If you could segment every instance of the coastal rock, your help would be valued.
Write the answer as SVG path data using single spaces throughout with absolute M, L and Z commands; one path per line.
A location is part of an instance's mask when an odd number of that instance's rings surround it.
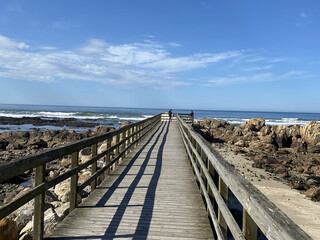
M 44 216 L 44 232 L 45 234 L 49 234 L 52 229 L 59 223 L 60 219 L 57 214 L 54 210 L 55 209 L 50 208 L 49 209 L 45 211 Z
M 120 128 L 124 127 L 131 124 L 131 122 L 130 121 L 126 121 L 122 123 L 119 127 Z
M 99 135 L 104 134 L 114 129 L 113 127 L 103 126 L 98 126 L 98 128 L 97 126 L 93 132 L 95 135 Z
M 71 159 L 65 158 L 62 159 L 60 165 L 61 163 L 61 167 L 66 168 L 68 168 L 71 164 Z
M 301 137 L 306 141 L 315 145 L 320 142 L 320 123 L 312 121 L 311 121 L 301 128 Z
M 67 195 L 70 195 L 70 180 L 68 180 L 70 179 L 66 180 L 60 183 L 55 186 L 54 193 L 58 196 L 58 200 L 64 199 L 64 200 L 68 198 Z
M 101 145 L 98 149 L 98 154 L 99 154 L 107 150 L 107 145 L 108 144 L 105 143 L 101 144 Z
M 265 120 L 261 118 L 253 118 L 251 119 L 247 122 L 243 123 L 241 126 L 242 128 L 247 130 L 248 131 L 259 131 L 264 125 L 265 127 Z
M 4 218 L 0 220 L 0 239 L 7 240 L 18 240 L 18 229 L 17 225 L 15 221 L 8 218 Z

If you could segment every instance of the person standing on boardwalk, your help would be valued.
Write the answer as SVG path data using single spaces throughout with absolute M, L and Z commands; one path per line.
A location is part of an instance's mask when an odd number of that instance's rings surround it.
M 169 117 L 169 121 L 171 121 L 172 115 L 172 110 L 171 108 L 168 112 Z

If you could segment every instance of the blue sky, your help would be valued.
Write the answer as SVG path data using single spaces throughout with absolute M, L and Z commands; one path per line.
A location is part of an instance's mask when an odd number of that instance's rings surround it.
M 0 103 L 12 103 L 125 107 L 143 107 L 201 109 L 320 112 L 320 2 L 316 0 L 227 0 L 163 0 L 159 1 L 141 0 L 96 0 L 90 1 L 74 0 L 62 1 L 28 0 L 30 1 L 0 0 Z

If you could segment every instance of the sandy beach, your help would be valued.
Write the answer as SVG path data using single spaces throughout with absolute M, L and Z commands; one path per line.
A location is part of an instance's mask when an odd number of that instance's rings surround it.
M 241 154 L 235 154 L 226 147 L 220 144 L 213 144 L 214 148 L 232 165 L 247 179 L 278 207 L 300 227 L 314 239 L 320 239 L 320 202 L 316 202 L 312 201 L 299 191 L 295 189 L 291 189 L 288 185 L 284 184 L 275 174 L 267 172 L 265 170 L 252 167 L 252 162 L 245 156 Z

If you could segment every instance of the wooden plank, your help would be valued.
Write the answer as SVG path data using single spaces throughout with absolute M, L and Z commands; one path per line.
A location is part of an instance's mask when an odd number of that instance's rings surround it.
M 247 212 L 246 210 L 243 210 L 243 224 L 242 222 L 243 227 L 243 231 L 244 235 L 247 240 L 256 240 L 257 238 L 257 226 L 256 224 Z
M 35 240 L 39 240 L 43 239 L 44 216 L 45 193 L 44 190 L 42 193 L 35 197 L 34 208 L 34 222 L 33 226 L 34 232 L 33 231 L 34 238 Z M 35 186 L 38 186 L 42 184 L 45 180 L 45 165 L 41 165 L 36 168 L 35 175 Z
M 71 212 L 77 205 L 77 192 L 78 176 L 78 172 L 71 177 L 70 194 L 70 206 L 69 211 Z M 79 156 L 78 152 L 73 152 L 71 158 L 71 169 L 77 168 L 79 159 L 78 154 Z
M 119 166 L 98 186 L 94 192 L 55 229 L 49 237 L 64 237 L 98 239 L 120 238 L 126 236 L 125 238 L 164 239 L 186 239 L 190 238 L 199 239 L 212 239 L 213 235 L 204 206 L 185 152 L 183 143 L 176 124 L 171 122 L 169 126 L 164 124 L 156 128 L 155 132 L 151 132 L 151 138 L 147 138 L 140 142 L 141 147 L 131 151 Z

